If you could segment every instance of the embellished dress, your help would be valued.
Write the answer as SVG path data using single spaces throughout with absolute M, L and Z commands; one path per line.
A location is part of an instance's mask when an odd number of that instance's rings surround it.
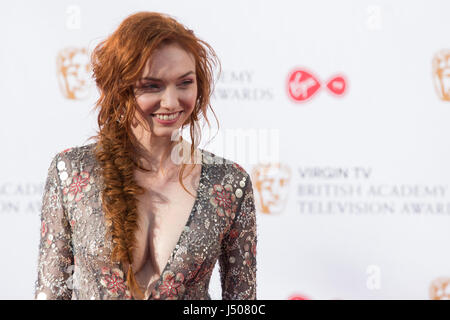
M 133 299 L 127 288 L 125 271 L 121 262 L 111 262 L 112 240 L 107 231 L 110 227 L 102 211 L 101 198 L 102 182 L 101 169 L 94 155 L 95 143 L 68 149 L 56 154 L 50 164 L 44 190 L 41 214 L 41 223 L 35 299 Z M 175 299 L 196 300 L 211 299 L 208 290 L 211 275 L 218 259 L 223 300 L 256 299 L 256 251 L 257 239 L 256 216 L 252 184 L 249 174 L 238 164 L 200 148 L 202 162 L 200 180 L 195 201 L 187 222 L 159 278 L 147 299 Z

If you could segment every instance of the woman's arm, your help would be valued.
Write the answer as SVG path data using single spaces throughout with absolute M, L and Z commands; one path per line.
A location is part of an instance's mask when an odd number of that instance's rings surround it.
M 57 170 L 57 165 L 61 159 L 61 154 L 57 154 L 53 159 L 48 170 L 48 174 L 44 190 L 41 214 L 41 227 L 38 262 L 38 276 L 35 285 L 35 299 L 71 299 L 72 295 L 72 291 L 69 277 L 71 276 L 74 262 L 71 241 L 71 229 L 66 217 L 62 202 L 61 182 Z
M 221 284 L 222 286 L 222 300 L 235 300 L 256 299 L 256 248 L 257 240 L 256 215 L 252 185 L 249 174 L 247 175 L 246 184 L 243 191 L 243 199 L 230 229 L 222 241 L 222 253 L 219 258 Z

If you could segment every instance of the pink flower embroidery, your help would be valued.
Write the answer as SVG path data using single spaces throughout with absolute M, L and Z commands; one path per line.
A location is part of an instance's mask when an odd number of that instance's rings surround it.
M 48 248 L 51 246 L 53 237 L 52 236 L 51 234 L 46 240 L 45 242 L 45 246 Z
M 93 179 L 88 172 L 84 171 L 80 173 L 74 171 L 72 177 L 67 179 L 66 183 L 68 186 L 63 189 L 63 193 L 67 198 L 68 202 L 74 200 L 78 202 L 80 200 L 84 197 L 84 193 L 88 192 L 91 188 L 91 184 L 93 181 Z
M 230 232 L 230 237 L 233 239 L 237 238 L 239 234 L 238 230 L 236 229 L 232 229 Z
M 44 237 L 46 234 L 48 229 L 46 224 L 43 220 L 42 222 L 41 227 L 41 237 Z
M 126 291 L 127 287 L 125 282 L 123 278 L 123 273 L 120 269 L 114 268 L 111 270 L 105 266 L 101 271 L 102 275 L 103 275 L 100 281 L 103 286 L 107 289 L 108 294 L 114 297 L 118 297 L 119 295 L 123 294 L 127 295 Z
M 256 243 L 253 243 L 252 246 L 252 252 L 253 256 L 256 256 Z
M 165 271 L 162 277 L 163 282 L 158 288 L 157 290 L 153 289 L 152 291 L 152 295 L 154 299 L 160 299 L 161 295 L 166 295 L 166 299 L 170 300 L 174 300 L 178 299 L 178 296 L 184 293 L 185 287 L 183 283 L 184 279 L 184 275 L 181 273 L 177 273 L 176 275 L 171 271 Z
M 242 167 L 238 164 L 237 163 L 233 163 L 233 167 L 237 168 L 239 170 L 244 173 L 246 173 L 246 172 L 243 167 Z
M 233 188 L 230 184 L 223 186 L 219 184 L 215 184 L 212 188 L 209 189 L 210 198 L 210 202 L 216 209 L 217 214 L 222 217 L 225 216 L 230 217 L 234 219 L 236 208 L 237 208 L 236 203 L 236 196 L 234 195 Z

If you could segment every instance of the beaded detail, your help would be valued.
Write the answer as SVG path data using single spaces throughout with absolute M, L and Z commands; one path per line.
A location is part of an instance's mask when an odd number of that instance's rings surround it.
M 102 176 L 94 154 L 95 143 L 84 146 L 71 148 L 56 154 L 49 167 L 43 195 L 37 277 L 35 285 L 35 299 L 133 299 L 126 287 L 126 278 L 121 263 L 111 263 L 112 240 L 105 237 L 110 226 L 106 223 L 101 205 Z M 247 172 L 237 164 L 200 148 L 203 155 L 202 172 L 196 200 L 188 221 L 166 266 L 148 298 L 153 299 L 211 299 L 208 290 L 211 274 L 218 260 L 223 299 L 256 299 L 256 251 L 257 237 L 255 205 L 251 180 Z

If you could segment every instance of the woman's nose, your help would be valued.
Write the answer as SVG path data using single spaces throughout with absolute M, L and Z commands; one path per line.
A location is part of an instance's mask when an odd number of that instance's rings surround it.
M 178 106 L 178 96 L 176 90 L 170 86 L 168 86 L 164 92 L 164 93 L 161 99 L 161 104 L 162 108 L 163 106 L 169 108 L 177 108 Z

